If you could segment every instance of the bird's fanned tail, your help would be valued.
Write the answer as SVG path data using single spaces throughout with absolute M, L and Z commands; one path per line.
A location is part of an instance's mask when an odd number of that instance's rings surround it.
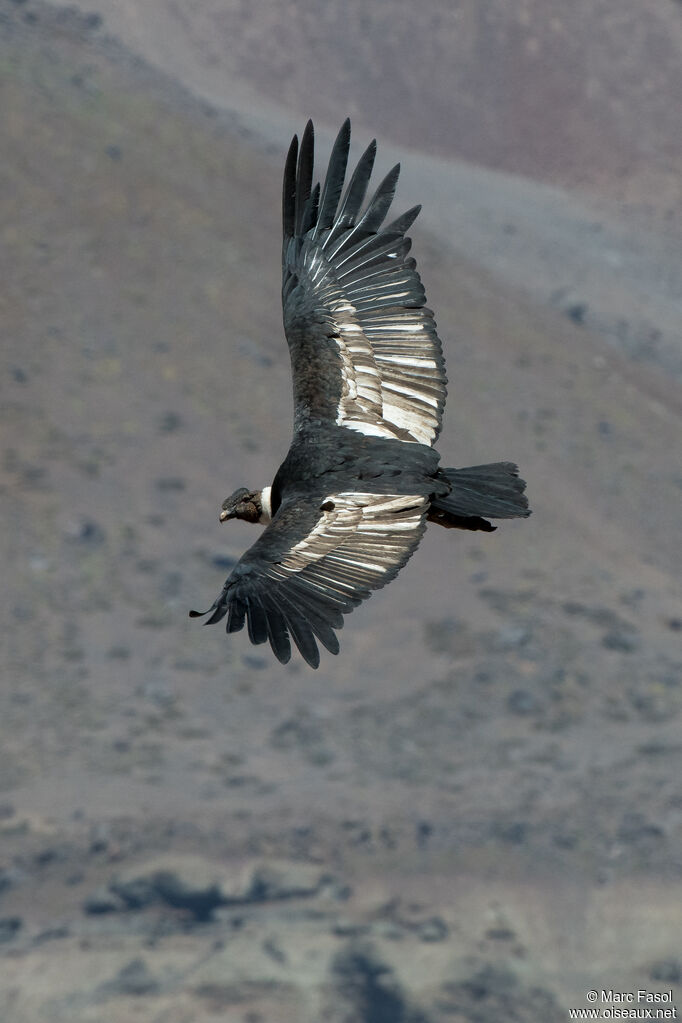
M 449 485 L 451 492 L 432 498 L 428 519 L 449 528 L 473 530 L 492 531 L 496 528 L 486 518 L 505 518 L 526 517 L 531 514 L 525 494 L 526 482 L 518 476 L 518 467 L 509 461 L 456 469 L 452 468 L 440 469 L 437 476 Z

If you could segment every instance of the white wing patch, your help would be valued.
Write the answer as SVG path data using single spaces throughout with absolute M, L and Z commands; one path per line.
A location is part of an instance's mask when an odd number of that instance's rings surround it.
M 327 566 L 332 574 L 334 588 L 372 588 L 382 584 L 387 573 L 394 574 L 405 562 L 414 549 L 423 529 L 428 499 L 421 495 L 387 495 L 353 492 L 343 492 L 325 498 L 321 505 L 322 515 L 312 531 L 289 551 L 278 566 L 283 575 L 296 574 L 315 567 L 315 574 L 324 579 L 319 570 Z
M 371 258 L 353 260 L 334 267 L 334 254 L 326 251 L 323 241 L 311 244 L 304 250 L 299 272 L 314 286 L 317 309 L 324 309 L 341 362 L 341 393 L 336 410 L 335 422 L 339 425 L 366 435 L 432 445 L 438 435 L 446 391 L 440 347 L 432 315 L 423 305 L 405 304 L 414 301 L 415 287 L 421 286 L 413 271 L 396 259 L 387 270 L 385 259 L 398 253 L 387 253 L 379 266 L 373 264 Z
M 421 309 L 400 309 L 392 321 L 387 323 L 385 317 L 374 317 L 375 324 L 366 317 L 363 325 L 358 318 L 358 312 L 345 297 L 329 305 L 336 332 L 335 339 L 342 363 L 342 394 L 337 410 L 336 423 L 366 435 L 411 441 L 431 445 L 437 436 L 439 425 L 439 399 L 444 390 L 441 373 L 435 360 L 431 356 L 430 339 L 420 336 L 424 329 Z

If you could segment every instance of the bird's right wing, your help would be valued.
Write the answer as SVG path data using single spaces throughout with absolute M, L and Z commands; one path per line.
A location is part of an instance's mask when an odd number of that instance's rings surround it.
M 205 624 L 213 624 L 227 616 L 226 632 L 240 631 L 246 622 L 251 643 L 260 644 L 268 640 L 276 657 L 284 664 L 290 659 L 292 638 L 306 662 L 315 668 L 319 665 L 318 639 L 331 653 L 338 653 L 339 644 L 334 630 L 343 627 L 343 617 L 374 591 L 392 580 L 416 549 L 424 532 L 428 497 L 346 492 L 328 495 L 312 506 L 285 501 L 257 542 L 245 553 L 227 580 L 219 597 L 207 612 L 191 612 L 191 616 L 212 615 Z
M 446 394 L 444 362 L 432 312 L 425 306 L 425 294 L 414 260 L 408 256 L 411 243 L 406 233 L 419 212 L 418 205 L 384 227 L 395 190 L 400 166 L 390 171 L 362 211 L 377 148 L 373 142 L 361 157 L 341 198 L 349 151 L 350 121 L 344 123 L 334 145 L 323 187 L 313 185 L 313 127 L 309 121 L 299 146 L 295 136 L 288 154 L 283 184 L 283 315 L 293 368 L 295 429 L 308 420 L 326 421 L 368 435 L 432 445 L 439 434 Z

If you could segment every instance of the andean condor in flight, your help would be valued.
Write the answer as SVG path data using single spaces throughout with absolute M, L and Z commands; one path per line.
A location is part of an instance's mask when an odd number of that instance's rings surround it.
M 308 122 L 300 143 L 294 135 L 286 161 L 283 186 L 283 318 L 293 372 L 294 428 L 292 444 L 271 485 L 255 492 L 242 487 L 223 502 L 220 520 L 238 518 L 267 526 L 257 541 L 240 559 L 208 612 L 189 612 L 193 618 L 209 613 L 208 625 L 227 617 L 227 633 L 247 628 L 252 644 L 269 642 L 280 663 L 290 660 L 292 639 L 309 666 L 319 666 L 318 642 L 335 655 L 340 648 L 336 633 L 348 612 L 394 578 L 417 548 L 429 520 L 449 528 L 492 531 L 488 518 L 524 517 L 531 513 L 515 464 L 504 462 L 459 469 L 439 467 L 440 454 L 432 447 L 440 431 L 446 395 L 446 378 L 441 345 L 406 234 L 420 210 L 418 205 L 384 226 L 399 176 L 399 164 L 389 172 L 363 209 L 376 151 L 373 140 L 360 159 L 342 195 L 350 143 L 350 121 L 346 120 L 335 140 L 323 186 L 312 187 L 314 139 L 312 122 Z

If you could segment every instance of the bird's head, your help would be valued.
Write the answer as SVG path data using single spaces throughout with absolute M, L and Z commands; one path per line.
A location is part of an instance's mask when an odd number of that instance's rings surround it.
M 220 522 L 235 518 L 254 523 L 267 524 L 271 519 L 270 496 L 271 487 L 267 487 L 260 491 L 252 491 L 242 487 L 237 490 L 229 497 L 223 501 L 220 516 Z

